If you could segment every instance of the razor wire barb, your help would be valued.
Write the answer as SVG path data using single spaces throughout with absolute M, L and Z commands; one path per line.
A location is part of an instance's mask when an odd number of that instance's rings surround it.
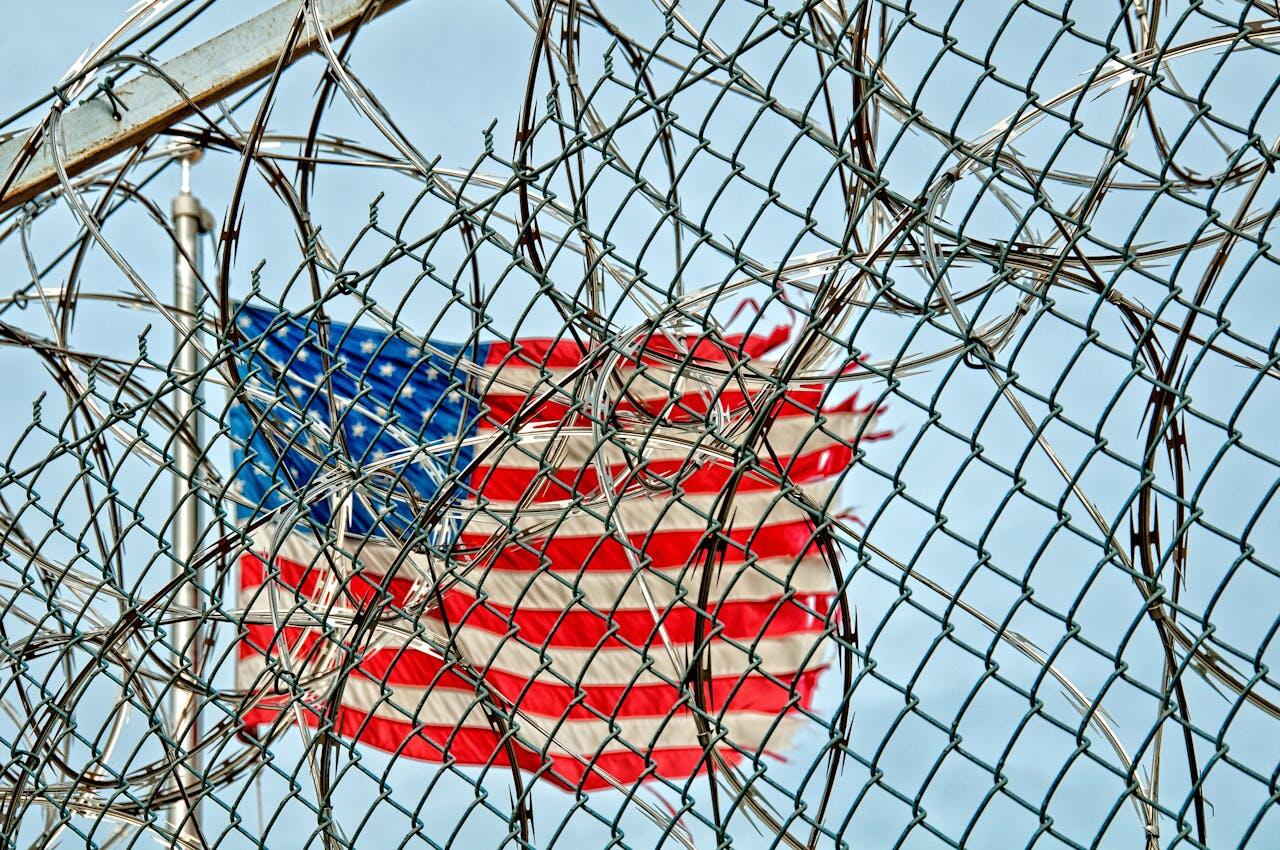
M 187 97 L 156 55 L 210 34 L 214 2 L 142 0 L 45 95 L 0 126 L 25 147 L 0 186 L 0 258 L 12 284 L 0 305 L 7 382 L 0 541 L 0 831 L 7 847 L 566 847 L 1273 847 L 1280 838 L 1280 684 L 1274 676 L 1280 530 L 1280 360 L 1275 302 L 1280 8 L 1269 2 L 628 2 L 533 0 L 463 9 L 411 0 L 334 38 L 320 0 L 298 0 L 281 52 L 318 32 L 316 52 L 104 162 L 69 172 L 63 116 L 79 103 L 127 111 L 116 84 L 149 73 Z M 557 671 L 547 640 L 510 628 L 490 659 L 477 654 L 442 600 L 461 591 L 487 605 L 487 559 L 515 550 L 543 555 L 515 602 L 546 592 L 616 631 L 624 592 L 639 596 L 654 620 L 647 642 L 627 645 L 637 671 L 676 670 L 669 716 L 690 720 L 699 757 L 691 778 L 657 768 L 657 747 L 583 698 L 586 678 Z M 371 710 L 410 728 L 399 745 L 371 747 L 341 714 L 377 652 L 435 657 L 471 691 L 464 711 L 499 742 L 486 759 L 460 754 L 461 722 L 425 761 L 406 743 L 425 734 L 436 677 L 407 705 L 387 675 L 372 684 Z M 439 406 L 408 422 L 410 379 L 384 404 L 341 352 L 357 332 L 375 355 L 400 345 L 467 417 L 484 415 L 494 395 L 519 390 L 525 398 L 487 433 L 430 431 Z M 765 486 L 810 525 L 827 590 L 801 591 L 802 555 L 777 571 L 723 557 Z M 589 520 L 620 539 L 628 588 L 602 601 L 550 569 L 539 545 Z M 713 699 L 717 641 L 790 695 L 765 734 L 745 736 Z M 811 391 L 798 441 L 825 440 L 850 458 L 819 498 L 789 478 L 777 405 Z M 702 541 L 680 571 L 653 568 L 628 518 L 660 501 L 697 517 Z M 503 647 L 519 648 L 575 696 L 552 725 L 491 680 Z M 166 206 L 179 163 L 201 153 L 191 185 L 215 214 L 206 263 L 185 255 Z M 804 661 L 819 674 L 808 692 L 766 666 L 765 635 L 796 611 L 818 624 Z M 272 563 L 301 535 L 315 541 L 307 593 L 268 569 L 266 594 L 245 589 L 244 555 Z M 727 636 L 720 607 L 753 580 L 778 597 L 755 639 Z M 489 496 L 473 476 L 504 458 L 521 458 L 536 484 L 508 503 Z M 239 652 L 255 627 L 304 635 L 246 681 Z M 2 198 L 40 151 L 53 158 L 58 186 L 20 205 Z M 167 297 L 173 253 L 199 271 L 194 315 Z M 597 482 L 548 507 L 533 492 L 568 467 Z M 509 113 L 481 121 L 436 86 L 482 93 Z M 681 488 L 704 467 L 729 470 L 721 494 L 699 502 Z M 579 750 L 562 727 L 585 716 L 608 731 L 599 750 Z M 568 368 L 519 345 L 542 336 L 584 353 Z M 649 760 L 641 782 L 613 777 L 605 750 Z M 184 504 L 202 511 L 191 552 L 174 546 Z M 685 606 L 696 624 L 687 644 L 667 634 L 668 611 Z M 855 394 L 858 428 L 838 433 L 828 409 Z M 531 386 L 477 356 L 499 342 Z M 765 357 L 747 349 L 777 325 L 783 344 Z M 595 778 L 597 790 L 553 778 L 567 768 Z M 290 371 L 310 357 L 316 379 L 303 387 Z M 249 437 L 233 430 L 233 408 L 253 418 Z M 477 525 L 491 530 L 483 546 L 460 544 Z M 654 472 L 653 458 L 681 456 L 676 471 Z M 268 699 L 276 719 L 245 722 Z

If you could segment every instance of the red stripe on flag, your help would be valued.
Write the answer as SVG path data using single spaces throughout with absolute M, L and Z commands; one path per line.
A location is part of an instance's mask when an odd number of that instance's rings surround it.
M 619 609 L 607 604 L 556 610 L 506 606 L 480 600 L 476 594 L 453 589 L 443 594 L 444 615 L 452 628 L 481 628 L 495 634 L 518 634 L 522 640 L 536 645 L 580 648 L 661 645 L 658 625 L 649 610 Z M 768 622 L 769 636 L 820 631 L 831 609 L 831 596 L 810 593 L 785 596 L 780 592 L 776 597 L 749 601 L 712 599 L 706 614 L 695 609 L 696 592 L 683 604 L 658 611 L 663 629 L 687 642 L 692 639 L 699 618 L 705 630 L 744 643 L 760 636 L 762 622 Z M 424 602 L 424 588 L 407 578 L 357 574 L 349 575 L 330 595 L 344 608 L 363 609 L 386 593 L 386 605 L 403 609 L 412 602 Z M 278 592 L 284 592 L 282 609 L 287 611 L 293 606 L 294 594 L 319 603 L 317 585 L 328 575 L 324 570 L 277 559 Z M 242 569 L 242 588 L 249 592 L 262 585 L 260 560 L 246 555 L 260 565 Z M 250 634 L 257 634 L 258 625 L 250 625 Z
M 605 717 L 667 717 L 685 697 L 678 688 L 663 683 L 628 683 L 616 685 L 566 684 L 555 680 L 537 679 L 495 668 L 478 671 L 494 692 L 506 696 L 520 711 L 546 719 L 590 720 Z M 713 676 L 703 691 L 708 705 L 718 710 L 778 713 L 793 707 L 810 707 L 817 681 L 826 666 L 816 665 L 802 671 L 778 672 L 771 676 L 756 674 Z M 475 694 L 475 688 L 439 658 L 418 649 L 400 647 L 364 651 L 351 674 L 395 687 L 433 688 Z M 314 661 L 324 639 L 316 630 L 288 626 L 277 632 L 272 625 L 249 624 L 247 638 L 238 650 L 242 659 L 275 655 L 287 645 L 296 670 Z M 333 653 L 338 664 L 350 663 L 347 655 L 340 651 Z M 641 656 L 632 653 L 638 667 Z M 263 673 L 264 683 L 273 674 Z
M 370 715 L 343 705 L 332 720 L 333 731 L 338 735 L 411 758 L 440 763 L 505 766 L 509 765 L 507 749 L 494 732 L 475 728 L 458 729 L 445 725 L 420 725 Z M 594 791 L 615 787 L 604 777 L 608 776 L 625 786 L 645 776 L 685 777 L 705 772 L 707 756 L 700 747 L 658 749 L 645 757 L 627 752 L 607 752 L 594 757 L 584 755 L 585 764 L 553 750 L 545 757 L 514 741 L 517 765 L 528 773 L 550 768 L 541 775 L 568 791 Z M 244 713 L 243 724 L 250 730 L 274 722 L 285 709 L 257 707 Z M 314 728 L 320 726 L 320 716 L 311 710 L 303 710 L 304 723 Z M 743 756 L 729 749 L 721 754 L 729 764 L 739 764 Z M 285 717 L 293 720 L 291 711 Z
M 687 359 L 708 362 L 728 362 L 730 356 L 756 358 L 775 350 L 790 338 L 790 326 L 777 326 L 766 335 L 728 334 L 718 343 L 704 336 L 686 335 L 684 351 L 679 351 L 664 334 L 655 334 L 642 341 L 644 351 L 651 353 L 638 361 L 649 364 L 681 362 Z M 573 339 L 526 338 L 514 343 L 503 341 L 490 343 L 485 365 L 492 367 L 513 368 L 536 366 L 547 368 L 571 368 L 580 364 L 586 351 Z M 636 365 L 636 357 L 626 357 L 622 362 Z
M 515 502 L 528 497 L 533 504 L 571 499 L 576 495 L 589 495 L 599 491 L 599 476 L 595 467 L 539 469 L 499 464 L 493 465 L 482 464 L 476 467 L 471 480 L 471 489 L 491 502 Z M 854 459 L 854 449 L 842 442 L 795 457 L 780 457 L 777 462 L 768 457 L 761 457 L 756 465 L 759 474 L 738 475 L 738 492 L 780 489 L 775 477 L 798 485 L 827 479 L 847 469 Z M 704 461 L 697 465 L 686 459 L 671 458 L 649 460 L 631 467 L 623 463 L 609 464 L 609 470 L 614 482 L 633 483 L 642 475 L 673 481 L 679 474 L 679 490 L 689 494 L 708 494 L 722 491 L 735 475 L 733 467 L 725 463 Z
M 827 387 L 802 386 L 791 389 L 782 397 L 770 402 L 764 391 L 759 389 L 744 390 L 734 384 L 721 388 L 689 390 L 672 399 L 668 394 L 656 395 L 652 384 L 631 388 L 630 396 L 613 388 L 609 394 L 612 399 L 608 414 L 586 415 L 587 401 L 582 399 L 571 400 L 573 385 L 559 386 L 551 375 L 533 387 L 533 394 L 514 393 L 497 386 L 483 397 L 484 414 L 477 423 L 480 431 L 502 428 L 519 414 L 521 424 L 554 422 L 577 428 L 590 428 L 594 422 L 605 422 L 615 415 L 654 418 L 673 423 L 700 422 L 711 410 L 726 410 L 732 415 L 750 414 L 772 420 L 794 417 L 811 419 L 815 430 L 822 424 L 820 417 L 852 412 L 857 409 L 858 394 L 854 393 L 842 401 L 823 406 L 827 399 Z
M 720 565 L 736 565 L 767 558 L 785 557 L 797 559 L 820 553 L 815 542 L 813 526 L 808 521 L 793 521 L 758 526 L 734 527 L 715 534 L 709 539 L 706 531 L 658 531 L 628 535 L 629 551 L 643 566 L 653 569 L 679 568 L 687 564 L 691 554 L 713 543 L 717 549 L 713 563 Z M 509 545 L 483 562 L 485 568 L 529 572 L 547 569 L 550 565 L 571 565 L 576 570 L 603 570 L 632 572 L 633 565 L 621 540 L 615 537 L 563 536 L 531 539 L 520 545 Z M 459 539 L 460 546 L 477 549 L 490 541 L 488 535 L 468 533 L 464 530 Z

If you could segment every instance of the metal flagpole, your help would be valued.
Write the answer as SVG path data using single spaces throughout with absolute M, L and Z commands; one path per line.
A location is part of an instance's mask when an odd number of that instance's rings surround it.
M 184 153 L 181 160 L 182 180 L 180 192 L 173 198 L 171 210 L 176 235 L 173 304 L 176 319 L 174 373 L 181 382 L 173 397 L 179 430 L 185 430 L 191 440 L 175 439 L 173 450 L 174 461 L 172 538 L 175 576 L 181 577 L 196 551 L 201 527 L 201 506 L 194 483 L 202 443 L 198 404 L 198 383 L 199 355 L 195 337 L 199 329 L 197 295 L 201 258 L 199 235 L 211 230 L 212 218 L 190 191 L 190 165 L 202 155 L 195 149 Z M 192 788 L 200 773 L 198 705 L 196 694 L 185 689 L 173 686 L 170 696 L 176 746 L 186 751 L 176 780 Z M 177 651 L 176 666 L 198 673 L 197 623 L 183 619 L 173 625 L 172 640 Z M 173 821 L 184 836 L 199 840 L 199 805 L 182 799 L 172 807 Z M 185 610 L 201 609 L 198 576 L 180 583 L 175 602 Z

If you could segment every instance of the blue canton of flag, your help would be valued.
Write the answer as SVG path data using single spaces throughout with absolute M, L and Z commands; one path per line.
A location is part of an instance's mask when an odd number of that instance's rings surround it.
M 457 366 L 464 359 L 484 364 L 488 346 L 430 342 L 431 352 L 391 333 L 333 322 L 328 325 L 328 381 L 316 318 L 297 319 L 280 312 L 241 305 L 235 320 L 246 341 L 237 350 L 237 369 L 255 413 L 236 403 L 229 410 L 239 521 L 304 499 L 311 520 L 320 527 L 330 526 L 335 497 L 349 504 L 345 526 L 334 531 L 379 537 L 397 537 L 415 521 L 411 499 L 425 501 L 435 495 L 444 476 L 467 466 L 474 450 L 457 442 L 474 434 L 479 411 L 474 388 L 468 393 L 468 375 Z M 348 484 L 317 497 L 327 473 L 356 465 L 387 473 L 353 494 Z M 434 444 L 443 449 L 430 453 L 424 448 Z M 274 427 L 257 424 L 265 417 Z

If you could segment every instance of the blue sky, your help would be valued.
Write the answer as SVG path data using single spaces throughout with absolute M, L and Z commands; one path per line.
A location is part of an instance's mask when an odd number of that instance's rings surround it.
M 986 374 L 952 358 L 908 376 L 892 391 L 868 381 L 863 394 L 884 393 L 896 439 L 869 448 L 868 466 L 850 473 L 842 498 L 868 526 L 868 540 L 1042 648 L 1108 713 L 1130 753 L 1143 746 L 1159 705 L 1139 684 L 1158 681 L 1162 660 L 1129 575 L 1101 560 L 1097 530 Z M 971 847 L 1026 846 L 1035 833 L 1041 804 L 1071 841 L 1087 847 L 1125 785 L 1096 762 L 1115 758 L 1093 728 L 1089 756 L 1075 756 L 1080 715 L 1038 666 L 877 556 L 851 573 L 849 589 L 868 657 L 856 672 L 852 750 L 833 799 L 833 824 L 855 805 L 845 837 L 853 847 L 941 848 L 967 832 Z M 1251 371 L 1209 356 L 1187 375 L 1191 483 L 1200 515 L 1189 534 L 1193 563 L 1183 593 L 1187 609 L 1209 615 L 1219 637 L 1273 667 L 1278 513 L 1272 496 L 1280 448 L 1273 420 L 1280 401 L 1270 378 L 1255 388 Z M 492 120 L 496 151 L 508 155 L 531 43 L 526 26 L 498 0 L 458 4 L 414 0 L 368 27 L 351 62 L 424 155 L 463 170 L 476 161 Z M 1092 317 L 1095 297 L 1058 289 L 1001 357 L 1035 393 L 1018 396 L 1038 421 L 1059 403 L 1068 413 L 1047 423 L 1044 433 L 1104 516 L 1121 528 L 1139 474 L 1097 447 L 1102 437 L 1121 459 L 1136 457 L 1148 384 L 1133 375 L 1125 329 L 1113 312 Z M 373 806 L 364 841 L 394 846 L 410 833 L 405 816 L 375 802 L 379 775 L 409 810 L 421 803 L 425 830 L 440 845 L 493 847 L 506 836 L 508 778 L 403 761 L 361 749 L 339 788 L 349 835 Z M 1084 38 L 1053 39 L 1060 25 L 1022 5 L 967 2 L 947 27 L 962 48 L 1045 95 L 1079 84 L 1116 36 L 1114 3 L 1067 4 Z M 1265 787 L 1221 757 L 1228 753 L 1264 776 L 1275 768 L 1280 745 L 1270 721 L 1217 695 L 1188 673 L 1202 765 L 1218 756 L 1205 787 L 1213 807 L 1212 846 L 1234 846 L 1268 797 Z M 976 63 L 948 54 L 930 74 L 949 4 L 914 4 L 918 26 L 904 27 L 890 51 L 890 71 L 934 122 L 974 138 L 1016 108 L 1022 97 L 998 80 L 967 101 L 982 74 Z M 111 29 L 129 4 L 66 0 L 52 22 L 47 5 L 11 3 L 0 31 L 0 111 L 6 114 L 47 90 L 88 44 Z M 390 244 L 383 235 L 359 238 L 380 191 L 379 219 L 420 235 L 439 222 L 443 206 L 414 205 L 418 185 L 392 176 L 336 168 L 322 175 L 314 206 L 326 242 L 354 268 L 371 267 Z M 717 201 L 724 163 L 698 161 L 683 181 L 686 210 L 754 256 L 777 261 L 826 246 L 782 213 L 753 225 L 764 192 L 738 183 Z M 653 847 L 658 832 L 621 794 L 598 794 L 585 801 L 539 785 L 534 801 L 540 847 L 605 846 L 615 816 L 626 847 Z M 232 294 L 248 293 L 251 268 L 263 260 L 265 287 L 283 287 L 299 263 L 291 224 L 259 180 L 252 182 Z M 1275 76 L 1275 56 L 1260 50 L 1233 55 L 1230 70 L 1210 80 L 1216 53 L 1189 57 L 1177 70 L 1228 121 L 1246 124 Z M 1138 243 L 1181 242 L 1203 224 L 1204 212 L 1169 193 L 1145 213 L 1146 193 L 1113 193 L 1094 218 L 1093 238 L 1118 245 L 1141 218 Z M 1241 337 L 1274 342 L 1274 260 L 1240 249 L 1227 259 L 1236 287 L 1213 303 Z M 792 136 L 783 121 L 751 123 L 754 107 L 730 100 L 718 107 L 707 134 L 764 178 Z M 879 315 L 838 332 L 876 359 L 939 348 L 955 340 L 941 325 Z M 153 351 L 163 351 L 169 336 L 153 315 L 88 304 L 74 334 L 80 348 L 133 357 L 136 335 L 153 323 Z M 376 298 L 387 305 L 406 297 L 406 320 L 446 338 L 459 317 L 446 308 L 442 291 L 401 262 L 377 283 Z M 915 130 L 898 135 L 887 118 L 879 147 L 886 179 L 904 198 L 928 188 L 940 149 Z M 269 814 L 288 794 L 288 782 L 274 774 L 247 791 L 236 812 L 273 847 L 300 847 L 316 821 L 295 799 L 272 826 L 259 825 L 256 794 Z M 814 200 L 813 216 L 823 232 L 838 232 L 843 210 L 822 181 L 827 162 L 801 144 L 776 178 L 785 201 Z M 944 218 L 976 239 L 1008 239 L 1018 233 L 1018 219 L 982 193 L 984 176 L 971 173 L 957 186 Z M 1115 274 L 1116 287 L 1152 309 L 1194 286 L 1208 259 L 1203 250 L 1180 265 L 1168 259 Z M 655 227 L 653 209 L 624 203 L 606 174 L 597 195 L 619 208 L 615 239 L 655 281 L 671 279 L 665 234 L 648 250 L 639 237 Z M 1016 143 L 1027 162 L 1093 172 L 1106 152 L 1075 137 L 1059 148 L 1065 125 L 1048 119 Z M 140 273 L 164 291 L 171 253 L 144 215 L 134 212 L 107 230 Z M 17 442 L 30 404 L 51 382 L 24 352 L 0 351 L 14 415 L 0 424 L 0 439 Z M 531 285 L 513 275 L 490 305 L 490 318 L 503 333 L 549 333 L 559 320 L 544 303 L 525 316 Z M 304 130 L 321 64 L 312 57 L 289 72 L 271 126 L 290 133 Z M 212 153 L 194 169 L 193 188 L 220 219 L 237 162 Z M 828 733 L 816 723 L 813 734 L 767 768 L 783 789 L 801 788 Z M 1121 100 L 1113 91 L 1076 103 L 1078 119 L 1099 136 L 1113 128 Z M 164 515 L 167 488 L 144 488 L 148 465 L 135 460 L 122 473 L 143 515 Z M 1177 810 L 1185 793 L 1177 728 L 1166 731 L 1163 803 Z M 1223 155 L 1204 131 L 1192 129 L 1179 161 L 1202 174 L 1221 168 Z M 373 128 L 342 102 L 333 108 L 327 131 L 386 148 Z M 204 38 L 267 4 L 219 1 L 187 41 Z M 1103 847 L 1138 847 L 1140 823 L 1126 803 L 1098 843 Z M 648 5 L 605 4 L 624 23 L 652 39 L 664 24 Z M 32 232 L 37 254 L 74 234 L 71 216 L 55 210 Z M 701 254 L 685 273 L 690 288 L 712 285 L 730 273 L 725 256 Z M 117 292 L 129 284 L 98 251 L 88 266 L 93 291 Z M 929 281 L 904 262 L 891 271 L 896 287 L 919 299 Z M 729 823 L 734 847 L 770 846 L 740 814 Z M 651 129 L 636 121 L 618 134 L 621 149 L 639 158 Z M 984 764 L 997 765 L 1025 806 L 999 793 L 982 808 L 994 781 Z M 984 321 L 1013 309 L 1008 288 L 972 311 Z M 804 90 L 812 62 L 779 77 L 783 98 Z M 15 290 L 26 268 L 9 239 L 0 257 Z M 1280 839 L 1280 818 L 1263 820 L 1249 846 L 1266 847 Z M 713 30 L 726 46 L 746 18 L 744 3 Z M 986 270 L 956 266 L 950 285 L 958 291 L 983 282 Z M 300 761 L 298 739 L 280 742 L 276 762 L 288 774 Z M 442 244 L 432 257 L 450 274 L 459 264 L 460 244 Z M 843 696 L 835 675 L 825 678 L 819 703 L 832 712 Z M 674 109 L 695 118 L 710 97 L 695 88 Z M 164 206 L 178 184 L 174 171 L 160 177 L 151 194 Z M 582 75 L 600 74 L 604 41 L 596 35 Z M 1273 141 L 1280 126 L 1274 108 L 1263 110 L 1257 132 Z M 768 43 L 751 56 L 753 74 L 783 54 Z M 1173 128 L 1181 129 L 1186 106 L 1156 99 Z M 1155 158 L 1149 142 L 1135 138 L 1131 161 L 1149 166 Z M 901 799 L 919 793 L 932 834 Z M 55 494 L 73 472 L 57 468 L 41 486 Z M 1053 201 L 1064 209 L 1077 199 L 1078 188 L 1058 186 Z M 15 322 L 47 332 L 48 324 L 30 308 Z M 1013 23 L 995 39 L 994 21 L 1016 5 Z M 1276 185 L 1267 182 L 1254 207 L 1274 206 Z M 486 254 L 484 269 L 499 278 L 502 257 Z M 1026 482 L 1008 501 L 1010 469 Z M 1161 842 L 1171 845 L 1178 829 L 1166 818 Z M 244 835 L 230 834 L 223 847 L 252 846 Z M 1215 29 L 1193 19 L 1186 39 Z M 1227 192 L 1218 210 L 1229 215 L 1239 197 Z M 622 109 L 625 100 L 605 94 L 600 107 Z M 225 813 L 208 811 L 206 825 L 226 824 Z M 1071 846 L 1044 834 L 1035 847 Z M 709 4 L 689 3 L 689 16 L 707 15 Z M 695 783 L 689 793 L 705 806 L 706 788 Z M 570 282 L 579 263 L 555 267 Z M 712 833 L 693 825 L 700 848 Z M 43 451 L 28 440 L 23 457 Z M 403 846 L 432 846 L 419 836 Z

